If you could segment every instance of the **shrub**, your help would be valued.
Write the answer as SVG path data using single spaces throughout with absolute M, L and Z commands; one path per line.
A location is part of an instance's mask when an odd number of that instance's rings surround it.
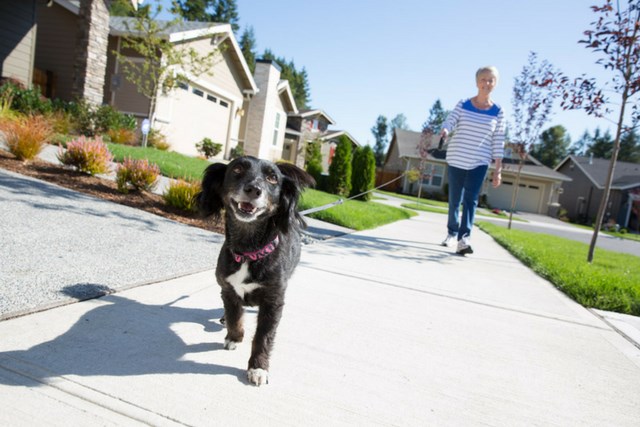
M 116 177 L 116 181 L 118 189 L 121 193 L 127 194 L 131 188 L 136 191 L 141 190 L 150 191 L 155 187 L 157 179 L 160 173 L 158 165 L 151 163 L 146 159 L 133 159 L 129 157 L 125 159 L 123 163 L 118 166 Z
M 84 100 L 79 100 L 81 101 L 67 103 L 65 107 L 67 113 L 73 117 L 75 131 L 79 134 L 87 136 L 94 136 L 96 133 L 96 129 L 94 108 L 91 104 Z
M 350 194 L 351 186 L 351 177 L 352 173 L 351 160 L 352 156 L 351 147 L 351 141 L 344 135 L 339 138 L 339 140 L 334 157 L 329 168 L 329 179 L 328 181 L 329 191 L 333 194 L 346 197 Z
M 41 115 L 1 121 L 0 128 L 5 134 L 9 149 L 19 160 L 30 160 L 36 157 L 41 151 L 45 143 L 52 133 L 50 123 Z
M 230 158 L 231 160 L 244 156 L 244 151 L 243 146 L 239 145 L 237 145 L 231 149 L 230 152 Z
M 321 145 L 321 141 L 317 140 L 307 144 L 306 150 L 306 170 L 318 183 L 323 171 L 322 162 Z
M 148 135 L 147 141 L 147 145 L 162 151 L 166 151 L 171 147 L 165 135 L 156 129 L 151 129 Z
M 372 198 L 373 193 L 368 191 L 373 190 L 375 186 L 375 179 L 376 169 L 374 152 L 370 146 L 367 146 L 356 149 L 353 157 L 352 168 L 352 186 L 351 195 L 354 196 L 363 193 L 358 199 L 364 201 L 368 201 Z
M 91 139 L 81 136 L 69 142 L 68 141 L 66 152 L 61 146 L 58 154 L 58 158 L 63 164 L 77 168 L 78 170 L 92 175 L 104 173 L 108 173 L 110 169 L 109 165 L 112 160 L 112 155 L 100 136 Z
M 209 158 L 214 157 L 219 154 L 222 149 L 222 144 L 217 143 L 213 142 L 210 138 L 204 138 L 202 141 L 196 144 L 196 148 L 198 152 L 202 153 L 205 157 Z
M 137 141 L 137 137 L 136 133 L 132 130 L 124 128 L 120 128 L 116 129 L 108 129 L 107 134 L 111 142 L 118 144 L 135 145 Z
M 51 113 L 53 110 L 53 105 L 50 100 L 42 96 L 37 86 L 31 89 L 26 88 L 19 82 L 11 80 L 5 80 L 0 87 L 0 98 L 11 98 L 11 108 L 20 113 L 27 115 L 34 115 Z
M 163 195 L 164 200 L 168 205 L 185 211 L 194 212 L 197 210 L 197 205 L 195 197 L 201 188 L 200 184 L 197 182 L 193 182 L 182 180 L 177 180 L 172 182 Z
M 110 105 L 102 105 L 93 112 L 96 131 L 100 133 L 106 133 L 111 130 L 117 130 L 124 129 L 134 131 L 137 125 L 137 123 L 133 116 L 121 113 Z

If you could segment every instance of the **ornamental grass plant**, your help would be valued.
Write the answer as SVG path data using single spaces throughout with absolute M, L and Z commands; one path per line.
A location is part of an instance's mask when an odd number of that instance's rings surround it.
M 80 171 L 92 175 L 108 173 L 110 171 L 110 167 L 113 157 L 107 146 L 99 135 L 93 138 L 87 138 L 83 135 L 67 143 L 66 151 L 61 146 L 58 155 L 58 159 L 65 165 L 74 167 Z
M 122 163 L 118 165 L 116 176 L 116 181 L 118 189 L 121 193 L 126 194 L 131 190 L 138 191 L 150 191 L 154 189 L 157 184 L 157 180 L 160 173 L 160 168 L 155 164 L 146 159 L 138 159 L 126 158 Z
M 182 180 L 177 180 L 172 182 L 164 193 L 163 198 L 168 205 L 188 212 L 195 212 L 197 208 L 196 196 L 201 188 L 200 182 L 195 182 Z
M 15 155 L 18 159 L 25 161 L 34 159 L 42 150 L 47 140 L 52 134 L 52 129 L 48 120 L 42 116 L 38 115 L 7 119 L 0 121 L 0 129 L 5 135 L 10 152 Z

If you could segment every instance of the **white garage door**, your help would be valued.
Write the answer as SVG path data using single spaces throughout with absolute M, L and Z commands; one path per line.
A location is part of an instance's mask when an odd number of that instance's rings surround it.
M 205 90 L 190 85 L 186 88 L 182 87 L 174 91 L 175 95 L 172 110 L 170 127 L 171 131 L 170 141 L 174 150 L 180 152 L 192 155 L 196 154 L 195 144 L 199 142 L 205 137 L 225 146 L 229 129 L 229 121 L 231 106 L 231 102 Z
M 539 184 L 521 183 L 519 188 L 516 206 L 516 211 L 539 213 L 540 200 L 543 193 L 542 188 Z M 501 186 L 496 189 L 490 188 L 488 195 L 488 201 L 489 205 L 495 208 L 506 209 L 510 209 L 514 187 L 514 183 L 506 179 Z

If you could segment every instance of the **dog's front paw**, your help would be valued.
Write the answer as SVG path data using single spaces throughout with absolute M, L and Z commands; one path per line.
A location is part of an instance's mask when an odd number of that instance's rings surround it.
M 248 379 L 251 384 L 258 386 L 260 386 L 268 383 L 268 371 L 260 368 L 253 369 L 249 369 L 247 372 Z
M 228 339 L 225 339 L 225 343 L 224 348 L 228 350 L 234 350 L 236 349 L 239 342 Z

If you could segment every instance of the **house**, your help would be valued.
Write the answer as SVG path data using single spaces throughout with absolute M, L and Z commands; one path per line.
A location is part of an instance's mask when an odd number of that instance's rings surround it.
M 339 138 L 344 135 L 348 138 L 354 148 L 361 145 L 347 132 L 338 130 L 328 130 L 329 126 L 335 124 L 332 118 L 328 116 L 325 112 L 319 109 L 309 109 L 289 114 L 288 116 L 283 155 L 283 159 L 290 161 L 300 167 L 304 167 L 307 144 L 314 143 L 320 143 L 323 160 L 323 172 L 328 174 L 328 168 L 331 162 Z
M 269 60 L 257 60 L 254 75 L 254 79 L 259 91 L 251 100 L 245 101 L 244 110 L 244 122 L 241 126 L 239 139 L 245 154 L 273 161 L 277 161 L 285 158 L 290 161 L 290 155 L 283 156 L 287 118 L 289 114 L 297 114 L 298 110 L 288 81 L 280 79 L 281 69 L 275 61 Z
M 529 155 L 521 171 L 516 210 L 530 213 L 557 215 L 558 199 L 563 184 L 571 179 L 543 165 Z M 418 151 L 421 134 L 418 132 L 396 129 L 381 171 L 378 175 L 376 186 L 389 181 L 413 169 L 418 169 L 421 161 Z M 506 148 L 503 162 L 502 185 L 496 189 L 491 186 L 492 164 L 481 193 L 486 196 L 487 203 L 493 208 L 510 209 L 518 168 L 518 159 Z M 447 196 L 447 181 L 446 146 L 439 150 L 435 145 L 428 150 L 429 155 L 424 166 L 425 176 L 422 185 L 422 194 Z M 410 181 L 409 176 L 405 176 L 397 182 L 396 187 L 387 187 L 384 189 L 417 195 L 419 183 Z
M 229 153 L 238 143 L 245 102 L 257 93 L 257 87 L 234 36 L 229 24 L 185 22 L 169 26 L 167 22 L 158 22 L 165 27 L 162 35 L 172 42 L 184 46 L 192 47 L 200 53 L 207 53 L 213 48 L 220 48 L 221 56 L 212 69 L 212 75 L 204 74 L 197 77 L 193 76 L 187 84 L 183 84 L 166 96 L 159 96 L 156 108 L 156 127 L 164 134 L 175 151 L 191 155 L 197 155 L 195 144 L 207 137 L 224 146 L 219 158 L 228 157 Z M 77 92 L 74 88 L 74 50 L 78 36 L 77 29 L 81 3 L 77 0 L 53 0 L 50 6 L 38 3 L 38 34 L 36 44 L 35 66 L 50 75 L 54 83 L 50 85 L 54 88 L 51 95 L 66 100 L 72 100 Z M 134 85 L 124 78 L 123 67 L 113 52 L 118 51 L 135 61 L 139 57 L 136 53 L 122 49 L 122 36 L 133 35 L 134 22 L 132 18 L 111 17 L 109 21 L 108 44 L 105 51 L 106 59 L 105 73 L 102 77 L 102 103 L 110 105 L 123 112 L 131 114 L 140 120 L 148 116 L 149 100 L 139 93 Z
M 36 35 L 36 0 L 3 0 L 0 4 L 0 77 L 16 80 L 30 88 L 34 67 L 34 58 Z
M 575 221 L 590 224 L 594 222 L 603 196 L 611 160 L 580 156 L 567 156 L 555 169 L 559 172 L 573 179 L 563 187 L 563 192 L 560 196 L 559 202 L 562 207 L 567 210 L 569 218 Z M 617 161 L 615 167 L 607 208 L 605 213 L 604 222 L 613 221 L 621 227 L 640 232 L 639 216 L 640 208 L 640 164 Z

